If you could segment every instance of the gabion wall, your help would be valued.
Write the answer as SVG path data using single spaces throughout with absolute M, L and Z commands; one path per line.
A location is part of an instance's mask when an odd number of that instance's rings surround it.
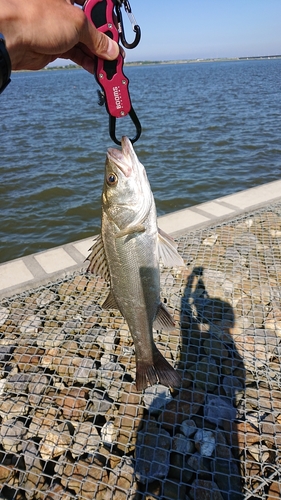
M 181 389 L 172 391 L 160 385 L 148 388 L 144 393 L 137 393 L 134 385 L 135 375 L 134 347 L 125 320 L 115 311 L 105 311 L 100 307 L 108 293 L 108 286 L 103 279 L 80 272 L 44 287 L 1 301 L 0 308 L 0 490 L 3 499 L 52 500 L 86 499 L 115 500 L 165 499 L 170 500 L 272 500 L 281 498 L 280 476 L 281 424 L 280 361 L 281 343 L 281 205 L 277 204 L 221 225 L 187 234 L 178 240 L 180 252 L 186 263 L 185 269 L 162 269 L 162 297 L 177 323 L 173 332 L 155 331 L 155 343 L 172 365 L 176 366 L 182 375 Z

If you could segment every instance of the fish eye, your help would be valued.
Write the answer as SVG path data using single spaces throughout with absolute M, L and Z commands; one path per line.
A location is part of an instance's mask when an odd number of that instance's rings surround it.
M 109 186 L 113 186 L 117 184 L 118 178 L 116 174 L 112 173 L 108 174 L 108 175 L 106 179 L 106 181 Z

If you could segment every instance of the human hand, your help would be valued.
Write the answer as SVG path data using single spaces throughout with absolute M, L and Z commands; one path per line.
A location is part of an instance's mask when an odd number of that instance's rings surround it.
M 82 5 L 84 1 L 80 0 L 38 0 L 0 0 L 0 31 L 5 35 L 6 46 L 9 53 L 13 70 L 36 70 L 41 69 L 51 62 L 58 58 L 70 59 L 91 73 L 94 73 L 94 56 L 112 60 L 117 59 L 119 52 L 119 46 L 107 36 L 97 30 L 87 18 L 81 8 L 74 4 Z

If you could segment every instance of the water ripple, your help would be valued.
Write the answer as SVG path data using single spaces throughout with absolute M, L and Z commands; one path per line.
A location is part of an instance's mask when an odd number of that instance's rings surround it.
M 280 91 L 281 60 L 261 61 L 250 61 L 126 67 L 126 74 L 129 78 L 132 102 L 143 126 L 143 134 L 135 146 L 137 154 L 146 167 L 160 215 L 281 178 L 280 120 L 281 114 Z M 1 229 L 0 262 L 95 234 L 99 231 L 101 195 L 106 148 L 113 145 L 108 135 L 108 117 L 105 109 L 97 107 L 96 84 L 94 78 L 82 70 L 15 73 L 10 86 L 1 97 L 0 190 Z M 134 134 L 130 119 L 117 120 L 117 136 Z

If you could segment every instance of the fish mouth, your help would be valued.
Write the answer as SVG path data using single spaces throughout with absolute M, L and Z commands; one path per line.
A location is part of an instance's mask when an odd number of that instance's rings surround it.
M 122 149 L 121 151 L 115 148 L 109 148 L 107 152 L 107 156 L 109 160 L 113 162 L 121 171 L 126 177 L 130 177 L 132 173 L 133 169 L 133 159 L 135 155 L 132 144 L 129 138 L 123 135 L 121 142 Z

